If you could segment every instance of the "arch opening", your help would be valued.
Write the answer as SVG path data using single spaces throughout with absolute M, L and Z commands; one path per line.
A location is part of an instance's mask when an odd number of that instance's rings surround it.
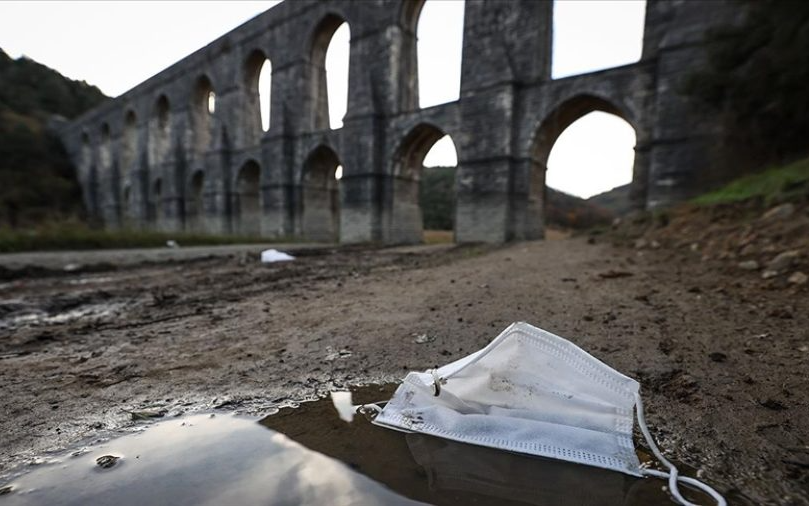
M 246 105 L 246 110 L 250 123 L 249 128 L 256 136 L 255 143 L 262 132 L 267 132 L 271 126 L 271 99 L 272 77 L 272 64 L 263 51 L 257 49 L 252 52 L 245 63 L 245 84 L 247 96 Z
M 563 103 L 542 123 L 536 135 L 529 183 L 527 224 L 534 237 L 541 237 L 546 225 L 565 229 L 584 228 L 607 223 L 615 216 L 630 210 L 630 186 L 633 181 L 635 155 L 636 131 L 621 109 L 606 100 L 592 96 L 580 96 Z M 603 197 L 586 203 L 576 199 L 586 200 L 609 191 L 609 198 Z
M 194 232 L 204 232 L 204 188 L 205 180 L 203 170 L 198 170 L 192 176 L 185 209 L 186 225 L 187 230 Z
M 135 169 L 135 165 L 137 149 L 137 120 L 134 111 L 129 110 L 125 117 L 123 133 L 123 138 L 121 154 L 121 162 L 124 173 L 129 177 Z
M 411 18 L 406 21 L 416 36 L 416 76 L 419 108 L 424 108 L 458 100 L 460 96 L 465 1 L 456 1 L 422 0 L 409 8 L 406 14 Z
M 198 153 L 203 153 L 211 148 L 212 139 L 213 117 L 216 107 L 216 96 L 210 79 L 206 76 L 202 76 L 197 81 L 193 97 L 192 117 L 194 125 L 195 147 Z
M 262 213 L 260 183 L 260 168 L 257 162 L 249 159 L 239 170 L 236 183 L 236 201 L 234 206 L 235 230 L 239 235 L 248 236 L 259 236 L 261 232 L 261 221 Z
M 170 106 L 169 101 L 166 95 L 161 95 L 155 103 L 149 129 L 149 162 L 151 167 L 157 166 L 165 162 L 168 158 L 171 148 L 171 129 Z
M 342 166 L 335 152 L 326 146 L 320 146 L 311 153 L 304 164 L 301 183 L 302 193 L 302 222 L 301 227 L 303 236 L 307 239 L 316 241 L 333 242 L 339 241 L 340 233 L 340 180 L 343 174 Z
M 88 132 L 82 132 L 80 140 L 81 144 L 80 151 L 80 175 L 83 179 L 87 178 L 92 161 L 92 148 L 90 142 L 90 138 Z
M 127 228 L 131 225 L 132 221 L 132 217 L 131 213 L 133 212 L 132 205 L 132 199 L 133 197 L 130 185 L 128 183 L 123 190 L 123 215 L 124 227 Z
M 311 72 L 311 82 L 310 99 L 313 115 L 312 122 L 315 129 L 337 129 L 342 127 L 344 117 L 348 111 L 349 74 L 350 56 L 350 27 L 344 19 L 334 14 L 329 14 L 321 22 L 315 31 L 310 58 Z
M 428 124 L 421 124 L 412 130 L 405 138 L 395 155 L 393 175 L 393 208 L 391 213 L 393 242 L 411 243 L 426 242 L 452 242 L 455 217 L 455 184 L 457 169 L 457 150 L 451 137 L 435 126 Z
M 553 30 L 551 75 L 554 79 L 596 71 L 633 63 L 639 61 L 642 55 L 646 5 L 646 1 L 596 0 L 564 1 L 555 0 L 553 6 Z
M 104 169 L 108 169 L 112 166 L 111 137 L 111 133 L 109 124 L 105 123 L 101 127 L 101 140 L 99 152 L 99 160 L 101 165 Z

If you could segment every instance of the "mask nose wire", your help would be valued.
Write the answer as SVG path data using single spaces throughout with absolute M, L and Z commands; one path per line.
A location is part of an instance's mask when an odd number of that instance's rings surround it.
M 669 489 L 673 497 L 683 506 L 699 506 L 686 500 L 681 494 L 679 489 L 678 482 L 681 482 L 696 488 L 711 496 L 716 502 L 717 506 L 726 506 L 726 501 L 723 496 L 710 486 L 698 480 L 688 477 L 680 476 L 677 467 L 664 457 L 662 453 L 656 444 L 649 431 L 645 418 L 642 400 L 640 394 L 636 392 L 635 396 L 637 411 L 638 425 L 646 441 L 655 457 L 666 467 L 669 469 L 669 473 L 650 469 L 643 469 L 642 474 L 663 478 L 668 478 Z

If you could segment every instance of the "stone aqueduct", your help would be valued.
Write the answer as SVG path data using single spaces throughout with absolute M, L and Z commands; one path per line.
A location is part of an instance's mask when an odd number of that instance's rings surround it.
M 634 126 L 637 138 L 632 197 L 635 206 L 653 208 L 686 198 L 716 178 L 709 149 L 721 133 L 716 123 L 677 92 L 686 71 L 707 61 L 704 34 L 710 20 L 739 17 L 731 2 L 648 1 L 642 59 L 635 64 L 554 80 L 550 78 L 553 2 L 530 0 L 466 0 L 460 100 L 420 110 L 418 105 L 416 27 L 424 0 L 294 0 L 281 3 L 216 40 L 119 97 L 60 127 L 60 135 L 78 170 L 88 210 L 108 227 L 129 226 L 173 231 L 199 231 L 356 242 L 408 243 L 421 241 L 421 215 L 418 203 L 418 179 L 424 155 L 438 138 L 450 133 L 458 152 L 455 234 L 457 242 L 497 242 L 542 237 L 545 165 L 554 140 L 570 123 L 596 109 L 616 114 Z M 325 79 L 325 53 L 334 30 L 345 21 L 350 28 L 349 98 L 343 128 L 330 130 Z M 272 62 L 271 129 L 262 131 L 258 104 L 257 67 L 266 58 Z M 210 115 L 205 104 L 209 91 L 216 92 L 216 110 Z M 339 184 L 333 176 L 337 164 L 344 166 Z

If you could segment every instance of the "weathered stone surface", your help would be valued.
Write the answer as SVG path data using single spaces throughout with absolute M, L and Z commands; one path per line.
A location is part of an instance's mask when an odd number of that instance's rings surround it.
M 545 168 L 554 141 L 566 127 L 592 110 L 617 114 L 635 127 L 637 138 L 632 198 L 637 208 L 654 208 L 687 198 L 718 179 L 711 154 L 722 133 L 719 120 L 678 93 L 685 75 L 707 62 L 703 35 L 713 24 L 737 21 L 744 13 L 735 2 L 647 2 L 643 55 L 636 64 L 553 80 L 550 76 L 553 16 L 551 1 L 466 0 L 460 100 L 419 110 L 415 30 L 424 0 L 298 0 L 282 3 L 228 33 L 127 92 L 63 126 L 59 132 L 78 170 L 88 211 L 108 226 L 276 237 L 302 237 L 316 240 L 414 242 L 422 240 L 417 188 L 422 159 L 435 140 L 450 133 L 459 152 L 455 240 L 496 242 L 543 237 Z M 330 37 L 344 20 L 351 30 L 348 109 L 342 129 L 329 130 L 324 61 Z M 262 131 L 258 106 L 257 72 L 266 57 L 272 61 L 271 129 Z M 206 106 L 209 92 L 216 93 L 216 110 L 210 115 Z M 338 185 L 332 176 L 338 163 L 344 169 Z

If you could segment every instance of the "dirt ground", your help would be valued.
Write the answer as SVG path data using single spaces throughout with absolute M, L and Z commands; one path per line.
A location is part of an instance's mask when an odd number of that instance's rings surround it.
M 806 293 L 796 288 L 764 289 L 759 278 L 677 248 L 642 249 L 614 246 L 607 239 L 581 237 L 501 246 L 430 246 L 392 249 L 358 248 L 308 250 L 295 262 L 261 265 L 256 254 L 128 266 L 111 271 L 24 277 L 0 283 L 0 472 L 48 451 L 132 423 L 137 417 L 215 407 L 260 413 L 287 402 L 316 396 L 334 386 L 388 380 L 454 360 L 481 348 L 513 321 L 523 320 L 562 335 L 620 371 L 641 381 L 651 431 L 672 457 L 693 467 L 737 504 L 809 504 L 809 365 L 809 316 Z

